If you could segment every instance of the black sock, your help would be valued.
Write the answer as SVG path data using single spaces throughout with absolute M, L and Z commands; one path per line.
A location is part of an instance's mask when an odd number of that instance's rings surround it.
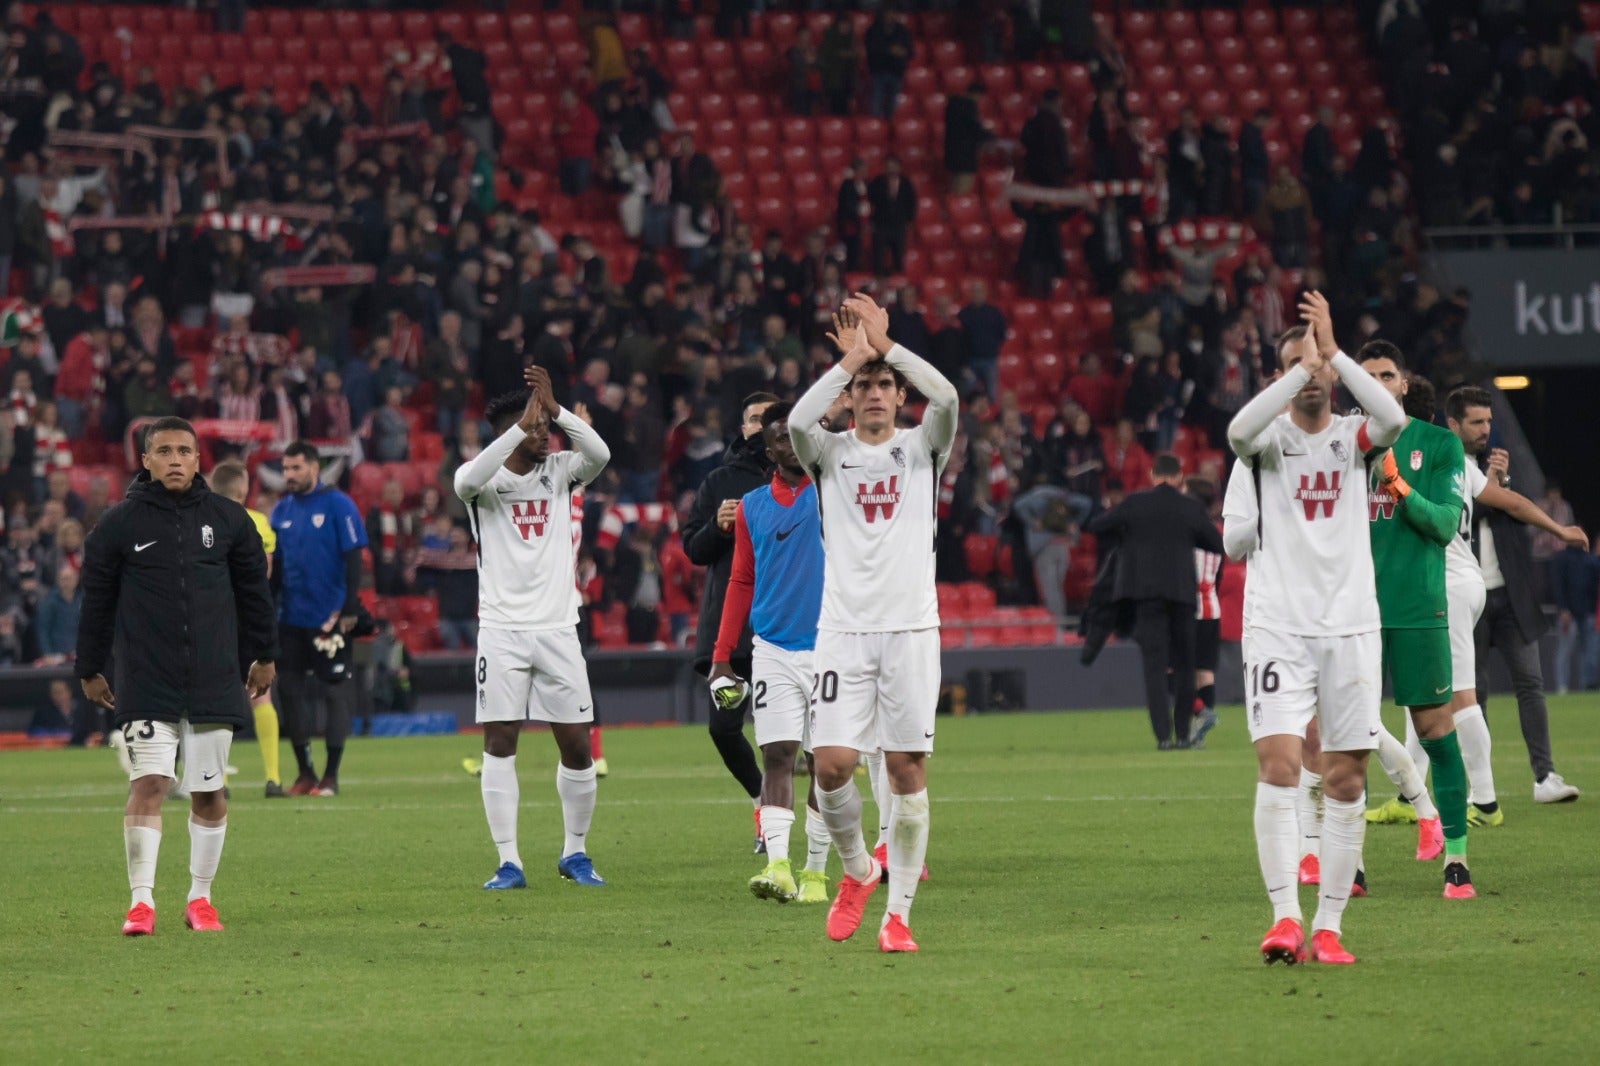
M 300 776 L 314 777 L 315 773 L 311 758 L 311 751 L 309 743 L 292 745 L 297 763 Z
M 1494 801 L 1486 804 L 1473 803 L 1478 810 L 1487 815 L 1493 815 L 1498 809 L 1498 802 Z
M 326 748 L 326 764 L 324 778 L 336 781 L 344 749 L 343 745 L 336 745 L 328 744 Z
M 1197 695 L 1207 710 L 1214 709 L 1216 696 L 1215 693 L 1215 684 L 1198 687 L 1197 691 Z

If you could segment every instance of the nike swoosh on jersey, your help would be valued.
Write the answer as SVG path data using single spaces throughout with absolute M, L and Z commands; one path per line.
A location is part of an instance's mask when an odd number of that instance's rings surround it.
M 158 542 L 152 541 L 141 544 L 137 544 L 133 547 L 135 552 L 141 552 L 147 548 Z
M 797 525 L 787 530 L 777 532 L 775 535 L 776 540 L 783 541 L 801 526 Z
M 1309 453 L 1303 452 L 1293 452 L 1285 451 L 1282 453 L 1284 457 L 1302 457 L 1307 455 Z
M 841 469 L 860 469 L 864 468 L 864 464 L 841 464 Z

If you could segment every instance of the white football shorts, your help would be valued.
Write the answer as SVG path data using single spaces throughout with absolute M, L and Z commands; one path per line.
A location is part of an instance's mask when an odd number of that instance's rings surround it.
M 129 780 L 147 776 L 176 777 L 175 765 L 181 748 L 184 768 L 183 787 L 186 792 L 208 792 L 221 790 L 225 784 L 224 778 L 234 729 L 226 724 L 192 724 L 185 720 L 176 723 L 150 720 L 135 720 L 124 724 L 121 729 L 130 766 Z
M 534 721 L 575 724 L 592 722 L 594 715 L 588 673 L 575 626 L 563 629 L 532 631 L 515 631 L 479 628 L 478 651 L 474 666 L 477 691 L 476 722 Z
M 811 741 L 813 748 L 844 747 L 867 753 L 873 750 L 932 753 L 941 676 L 940 638 L 937 627 L 923 630 L 870 633 L 819 631 L 814 661 L 816 683 L 812 693 Z
M 1447 616 L 1452 669 L 1452 692 L 1475 691 L 1477 686 L 1475 643 L 1475 627 L 1485 607 L 1486 591 L 1483 581 L 1467 579 L 1460 581 L 1447 580 Z
M 800 742 L 804 750 L 810 751 L 809 728 L 812 689 L 817 682 L 813 669 L 813 652 L 809 650 L 793 651 L 781 648 L 756 637 L 753 641 L 751 679 L 752 693 L 751 697 L 757 747 L 783 742 Z
M 1255 628 L 1245 630 L 1242 643 L 1247 716 L 1252 743 L 1273 735 L 1295 735 L 1303 738 L 1313 714 L 1318 716 L 1324 751 L 1359 751 L 1376 749 L 1381 728 L 1382 652 L 1380 631 L 1340 637 L 1308 637 Z

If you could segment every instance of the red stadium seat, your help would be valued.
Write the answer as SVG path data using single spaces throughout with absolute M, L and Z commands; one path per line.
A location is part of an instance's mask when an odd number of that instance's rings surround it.
M 1247 9 L 1242 14 L 1243 33 L 1246 37 L 1254 39 L 1267 35 L 1277 34 L 1278 28 L 1277 16 L 1272 10 L 1261 7 Z
M 1151 64 L 1168 62 L 1169 56 L 1166 41 L 1156 36 L 1138 40 L 1132 43 L 1133 57 L 1135 61 L 1135 69 L 1147 68 Z
M 1284 39 L 1278 36 L 1269 35 L 1259 37 L 1247 38 L 1251 53 L 1259 64 L 1264 65 L 1280 62 L 1286 59 L 1289 54 L 1288 47 Z
M 1281 10 L 1282 33 L 1289 38 L 1316 36 L 1317 32 L 1317 12 L 1307 8 L 1289 7 Z
M 1154 64 L 1143 71 L 1142 79 L 1145 90 L 1152 94 L 1162 93 L 1175 87 L 1177 78 L 1175 69 L 1165 64 Z
M 1185 38 L 1172 41 L 1170 48 L 1174 63 L 1180 67 L 1191 64 L 1203 63 L 1209 58 L 1209 51 L 1203 42 L 1196 38 Z
M 1161 15 L 1162 32 L 1170 38 L 1194 38 L 1198 32 L 1198 27 L 1193 13 L 1187 10 L 1166 10 Z
M 1134 10 L 1122 12 L 1120 28 L 1122 37 L 1131 41 L 1136 41 L 1154 36 L 1156 29 L 1156 17 L 1152 12 Z
M 1234 12 L 1224 9 L 1206 9 L 1201 16 L 1201 30 L 1204 36 L 1213 40 L 1231 35 L 1238 31 L 1238 19 Z
M 1245 44 L 1239 37 L 1222 37 L 1211 41 L 1211 55 L 1216 62 L 1220 64 L 1241 62 L 1249 53 Z

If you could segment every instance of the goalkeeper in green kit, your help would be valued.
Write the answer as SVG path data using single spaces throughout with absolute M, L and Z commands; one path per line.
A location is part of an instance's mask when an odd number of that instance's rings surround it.
M 1372 479 L 1369 501 L 1371 544 L 1382 624 L 1383 654 L 1396 701 L 1410 713 L 1422 746 L 1432 762 L 1434 797 L 1442 829 L 1445 863 L 1444 898 L 1462 899 L 1475 897 L 1466 861 L 1468 791 L 1466 773 L 1450 707 L 1453 684 L 1445 579 L 1446 548 L 1458 533 L 1463 504 L 1464 454 L 1460 440 L 1446 428 L 1412 418 L 1389 450 L 1368 455 Z M 1373 341 L 1361 348 L 1357 361 L 1398 400 L 1405 393 L 1405 368 L 1402 353 L 1390 342 Z

